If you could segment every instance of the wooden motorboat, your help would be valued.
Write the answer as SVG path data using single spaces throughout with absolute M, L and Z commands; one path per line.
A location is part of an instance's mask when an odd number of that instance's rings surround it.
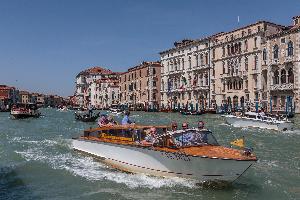
M 10 115 L 13 117 L 11 118 L 17 119 L 28 118 L 30 117 L 37 118 L 41 116 L 41 114 L 38 109 L 36 104 L 30 103 L 25 104 L 23 103 L 19 103 L 15 105 L 14 104 L 11 110 Z
M 73 149 L 101 158 L 102 161 L 112 166 L 125 171 L 136 173 L 142 173 L 157 176 L 163 176 L 167 177 L 174 176 L 195 179 L 199 181 L 221 181 L 232 182 L 241 176 L 257 159 L 255 155 L 248 151 L 241 150 L 220 146 L 210 131 L 205 129 L 201 130 L 197 129 L 191 129 L 175 131 L 166 131 L 171 127 L 165 126 L 156 126 L 157 133 L 154 144 L 144 144 L 144 140 L 146 133 L 152 126 L 126 125 L 115 125 L 85 130 L 83 135 L 77 138 L 73 138 Z

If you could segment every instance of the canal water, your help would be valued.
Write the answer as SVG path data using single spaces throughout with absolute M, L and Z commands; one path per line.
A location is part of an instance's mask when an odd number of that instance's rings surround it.
M 220 144 L 229 146 L 231 141 L 244 136 L 247 146 L 252 147 L 260 160 L 246 172 L 239 180 L 227 187 L 213 186 L 205 186 L 197 184 L 193 181 L 180 178 L 169 178 L 151 177 L 140 174 L 131 174 L 117 171 L 86 155 L 72 151 L 71 138 L 79 135 L 84 129 L 95 126 L 95 123 L 86 123 L 74 121 L 74 111 L 61 112 L 54 109 L 41 109 L 43 117 L 36 119 L 13 120 L 9 118 L 9 113 L 0 113 L 0 199 L 115 199 L 225 199 L 281 199 L 300 199 L 300 115 L 293 118 L 296 130 L 287 132 L 280 132 L 267 130 L 236 128 L 226 125 L 223 118 L 219 115 L 208 114 L 200 116 L 183 116 L 178 113 L 156 113 L 132 112 L 132 118 L 136 123 L 147 124 L 168 124 L 172 121 L 176 121 L 180 124 L 185 121 L 191 126 L 195 126 L 198 120 L 202 120 L 206 122 L 205 126 L 212 130 Z

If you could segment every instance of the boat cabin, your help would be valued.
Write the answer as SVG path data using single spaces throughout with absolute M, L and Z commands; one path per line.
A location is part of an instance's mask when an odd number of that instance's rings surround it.
M 83 137 L 88 138 L 94 138 L 108 142 L 117 143 L 130 143 L 135 145 L 148 146 L 164 147 L 173 148 L 178 148 L 195 146 L 212 145 L 219 145 L 217 141 L 210 131 L 205 129 L 201 130 L 197 129 L 192 129 L 173 131 L 168 131 L 172 127 L 166 126 L 155 126 L 156 133 L 154 142 L 150 144 L 144 142 L 146 137 L 149 136 L 150 129 L 154 127 L 154 126 L 127 125 L 116 125 L 114 126 L 108 126 L 91 129 L 84 131 Z
M 14 104 L 12 107 L 12 110 L 20 109 L 24 109 L 25 111 L 25 109 L 36 110 L 38 109 L 37 105 L 33 103 L 26 103 L 28 104 L 24 103 L 16 103 L 18 104 Z

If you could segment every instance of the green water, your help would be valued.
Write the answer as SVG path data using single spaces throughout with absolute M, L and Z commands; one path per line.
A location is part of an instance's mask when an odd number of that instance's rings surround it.
M 189 122 L 190 126 L 195 126 L 199 119 L 204 120 L 207 128 L 211 129 L 221 145 L 229 146 L 230 141 L 245 136 L 247 146 L 252 146 L 260 161 L 253 166 L 233 185 L 223 188 L 212 186 L 208 187 L 200 186 L 193 181 L 179 178 L 168 178 L 150 177 L 140 174 L 129 174 L 114 170 L 88 156 L 73 151 L 71 147 L 71 138 L 77 136 L 85 129 L 96 125 L 92 123 L 75 122 L 73 111 L 61 112 L 52 109 L 42 109 L 43 117 L 36 119 L 11 120 L 8 113 L 0 113 L 0 199 L 139 199 L 249 199 L 300 199 L 300 115 L 293 119 L 296 130 L 288 132 L 279 132 L 267 130 L 234 128 L 225 124 L 221 116 L 217 115 L 189 116 L 183 116 L 177 113 L 155 113 L 133 112 L 132 119 L 138 123 L 147 124 L 167 124 L 174 120 L 180 124 L 184 121 Z

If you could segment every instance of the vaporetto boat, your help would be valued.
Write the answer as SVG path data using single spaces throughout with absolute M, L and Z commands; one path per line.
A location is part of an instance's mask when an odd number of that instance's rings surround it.
M 201 130 L 195 129 L 191 129 L 167 132 L 168 126 L 155 126 L 158 131 L 158 136 L 156 142 L 152 145 L 145 145 L 141 142 L 150 126 L 139 126 L 135 125 L 127 126 L 117 125 L 112 127 L 104 127 L 92 129 L 84 131 L 84 135 L 77 138 L 73 138 L 73 149 L 101 158 L 106 163 L 121 170 L 136 173 L 142 173 L 155 176 L 172 177 L 174 176 L 195 179 L 200 182 L 207 181 L 222 181 L 231 182 L 239 178 L 257 159 L 255 155 L 247 151 L 220 146 L 210 131 L 205 129 Z
M 252 112 L 246 112 L 244 116 L 240 115 L 241 116 L 231 115 L 223 115 L 225 118 L 227 123 L 232 125 L 236 127 L 254 127 L 259 128 L 276 130 L 281 131 L 292 130 L 293 128 L 293 123 L 286 118 L 284 119 L 277 119 L 273 117 L 266 116 L 262 116 L 258 113 Z

